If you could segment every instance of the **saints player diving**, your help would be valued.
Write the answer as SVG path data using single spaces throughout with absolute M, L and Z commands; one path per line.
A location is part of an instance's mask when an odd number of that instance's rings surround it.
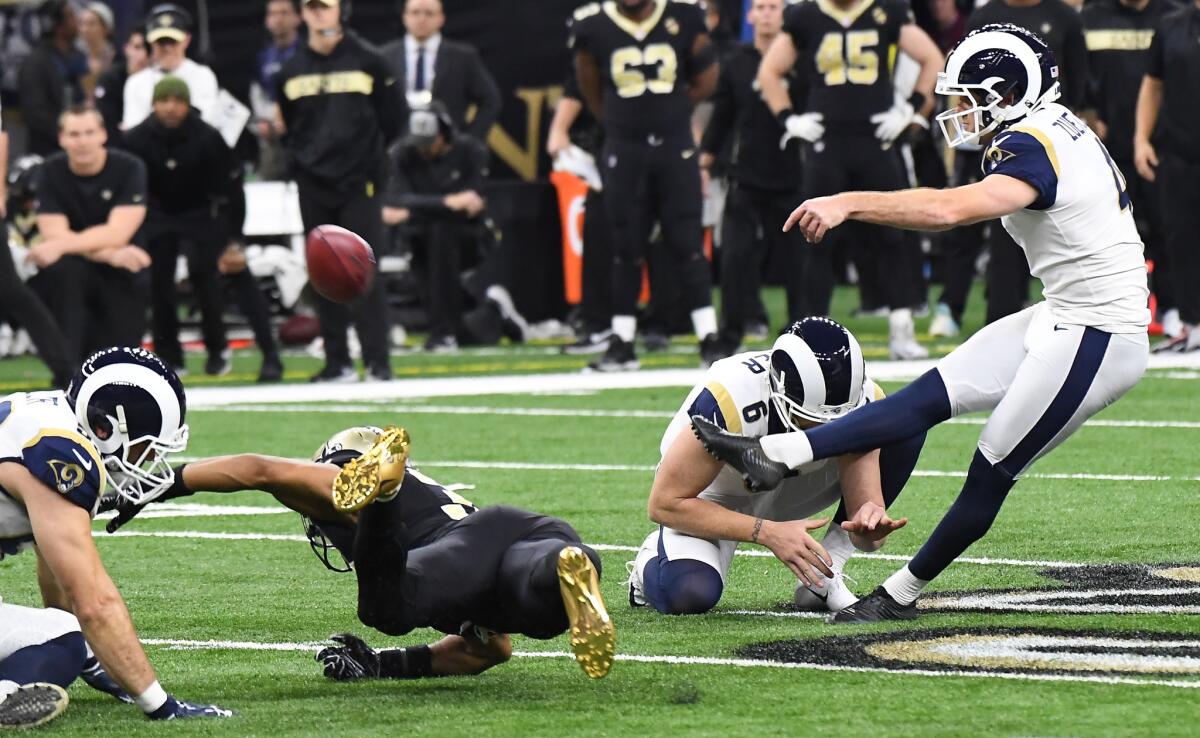
M 891 193 L 853 192 L 803 202 L 791 215 L 784 229 L 797 225 L 812 243 L 848 219 L 922 230 L 940 230 L 996 218 L 1024 250 L 1032 272 L 1044 285 L 1044 301 L 983 328 L 930 371 L 890 397 L 824 426 L 750 440 L 726 434 L 703 418 L 693 418 L 694 427 L 713 454 L 746 474 L 753 484 L 771 488 L 789 471 L 819 460 L 886 445 L 964 413 L 991 410 L 960 495 L 916 556 L 867 597 L 833 616 L 834 623 L 914 618 L 921 590 L 989 529 L 1011 487 L 1035 461 L 1064 441 L 1090 417 L 1119 398 L 1138 382 L 1148 362 L 1148 289 L 1142 242 L 1136 229 L 1123 177 L 1097 135 L 1056 100 L 1060 94 L 1052 51 L 1033 33 L 1009 24 L 989 24 L 966 36 L 950 54 L 936 91 L 952 98 L 952 108 L 936 117 L 951 146 L 977 142 L 985 147 L 983 180 L 948 190 L 917 189 Z
M 167 456 L 184 450 L 187 440 L 183 388 L 174 372 L 151 353 L 140 349 L 110 348 L 88 358 L 66 391 L 16 393 L 0 399 L 0 558 L 34 547 L 44 610 L 0 603 L 0 727 L 30 727 L 52 720 L 68 706 L 66 687 L 82 674 L 89 683 L 137 705 L 152 719 L 231 716 L 231 711 L 179 701 L 162 689 L 137 637 L 125 603 L 106 572 L 92 540 L 91 522 L 107 480 L 121 497 L 139 505 L 154 498 L 173 482 Z M 102 666 L 87 665 L 89 644 Z
M 856 601 L 839 574 L 855 548 L 871 551 L 880 547 L 887 535 L 907 522 L 888 518 L 885 509 L 897 496 L 913 470 L 924 441 L 923 431 L 865 453 L 854 453 L 805 465 L 758 494 L 747 491 L 739 474 L 709 455 L 688 428 L 692 416 L 702 417 L 742 439 L 813 427 L 860 411 L 883 394 L 866 375 L 864 359 L 857 341 L 845 328 L 828 318 L 807 318 L 791 325 L 768 352 L 747 352 L 716 362 L 686 399 L 665 432 L 660 446 L 662 454 L 649 499 L 649 515 L 660 527 L 646 538 L 632 566 L 629 598 L 634 606 L 650 605 L 663 614 L 701 614 L 715 607 L 722 594 L 738 543 L 764 544 L 801 579 L 795 593 L 796 604 L 806 609 L 838 610 Z M 809 533 L 826 521 L 805 519 L 834 504 L 840 505 L 821 546 Z
M 404 429 L 362 426 L 340 431 L 322 445 L 309 463 L 251 453 L 213 458 L 176 467 L 174 482 L 160 500 L 174 499 L 201 491 L 263 490 L 304 517 L 305 530 L 318 557 L 332 570 L 357 573 L 359 619 L 365 624 L 393 637 L 429 626 L 448 635 L 434 644 L 377 651 L 349 632 L 333 637 L 339 643 L 316 654 L 329 678 L 409 678 L 477 674 L 511 658 L 510 632 L 547 640 L 567 631 L 578 662 L 589 676 L 599 679 L 612 667 L 616 634 L 599 591 L 600 559 L 565 521 L 506 506 L 475 507 L 471 502 L 408 465 L 409 439 Z M 137 515 L 143 506 L 125 505 L 107 528 L 111 533 Z

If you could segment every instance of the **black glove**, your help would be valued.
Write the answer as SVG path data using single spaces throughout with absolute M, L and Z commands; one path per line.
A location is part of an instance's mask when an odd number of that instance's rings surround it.
M 114 493 L 104 496 L 98 509 L 100 513 L 116 510 L 118 515 L 108 522 L 105 527 L 106 532 L 110 534 L 114 533 L 134 518 L 149 504 L 156 502 L 164 502 L 169 500 L 192 495 L 194 491 L 187 488 L 183 481 L 183 470 L 187 464 L 182 464 L 174 467 L 175 479 L 173 483 L 163 494 L 149 502 L 139 505 L 132 504 L 119 495 Z
M 81 677 L 88 686 L 98 691 L 104 692 L 125 703 L 133 703 L 133 699 L 108 674 L 93 655 L 85 662 Z
M 336 680 L 352 680 L 380 677 L 380 658 L 377 652 L 366 644 L 361 638 L 349 633 L 341 633 L 331 636 L 330 640 L 343 645 L 325 647 L 316 654 L 315 659 L 323 664 L 325 677 Z

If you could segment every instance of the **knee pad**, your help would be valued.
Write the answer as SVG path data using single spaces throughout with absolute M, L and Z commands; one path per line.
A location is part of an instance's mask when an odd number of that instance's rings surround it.
M 667 560 L 656 556 L 646 565 L 643 576 L 645 596 L 647 600 L 655 609 L 664 614 L 704 614 L 716 606 L 723 592 L 723 581 L 719 572 L 711 566 L 703 562 L 689 559 Z

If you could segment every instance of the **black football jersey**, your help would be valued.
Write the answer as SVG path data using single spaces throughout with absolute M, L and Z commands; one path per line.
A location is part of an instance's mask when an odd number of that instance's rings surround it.
M 423 545 L 436 533 L 446 526 L 475 512 L 476 508 L 471 502 L 415 469 L 409 466 L 398 494 L 402 499 L 402 518 L 408 533 L 407 537 L 412 547 Z
M 811 81 L 806 111 L 823 113 L 826 131 L 864 131 L 869 129 L 871 116 L 889 109 L 894 105 L 893 71 L 901 27 L 911 21 L 911 12 L 907 0 L 863 0 L 847 9 L 838 8 L 831 0 L 806 0 L 785 8 L 783 28 L 791 37 L 797 52 L 799 72 Z
M 688 80 L 703 69 L 693 62 L 692 52 L 697 36 L 707 33 L 702 5 L 696 0 L 657 0 L 652 15 L 638 23 L 621 14 L 615 1 L 584 5 L 575 12 L 571 25 L 570 41 L 572 48 L 590 53 L 598 65 L 603 87 L 603 123 L 606 133 L 639 137 L 653 133 L 670 134 L 689 130 L 692 105 L 688 95 Z

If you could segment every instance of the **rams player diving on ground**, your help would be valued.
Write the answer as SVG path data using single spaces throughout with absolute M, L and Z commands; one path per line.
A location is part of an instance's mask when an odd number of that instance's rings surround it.
M 855 548 L 875 551 L 889 534 L 907 522 L 888 518 L 885 509 L 897 496 L 913 470 L 924 441 L 923 431 L 876 449 L 806 465 L 758 494 L 747 491 L 739 474 L 708 454 L 688 427 L 692 416 L 700 416 L 744 439 L 813 427 L 860 410 L 883 395 L 865 373 L 864 359 L 857 341 L 844 327 L 826 318 L 807 318 L 791 325 L 768 352 L 747 352 L 716 362 L 686 399 L 663 435 L 660 460 L 649 499 L 649 515 L 660 527 L 646 538 L 633 564 L 630 582 L 631 605 L 650 605 L 664 614 L 701 614 L 713 608 L 721 598 L 736 547 L 742 542 L 765 545 L 800 578 L 795 594 L 796 604 L 806 609 L 838 610 L 856 601 L 839 574 Z M 822 546 L 808 533 L 826 521 L 805 519 L 836 503 L 840 504 Z
M 161 500 L 173 499 L 201 491 L 263 490 L 304 517 L 306 532 L 318 556 L 331 570 L 356 572 L 359 596 L 358 611 L 361 622 L 391 636 L 399 636 L 425 626 L 448 634 L 435 644 L 377 651 L 349 632 L 333 636 L 338 644 L 316 654 L 328 677 L 336 679 L 405 678 L 477 674 L 511 657 L 510 632 L 547 640 L 569 630 L 572 649 L 585 672 L 594 679 L 606 675 L 614 658 L 615 632 L 599 591 L 600 559 L 565 521 L 506 506 L 478 507 L 408 464 L 409 438 L 404 429 L 362 426 L 338 432 L 317 450 L 311 463 L 253 454 L 218 457 L 177 467 L 174 484 Z M 126 505 L 108 527 L 111 533 L 134 517 L 142 507 Z
M 1044 283 L 1044 301 L 983 328 L 916 381 L 890 397 L 822 427 L 748 440 L 726 434 L 700 417 L 692 422 L 713 454 L 747 474 L 753 484 L 770 487 L 787 472 L 819 460 L 893 443 L 963 413 L 991 410 L 960 495 L 916 556 L 870 595 L 835 615 L 834 623 L 914 618 L 921 590 L 989 529 L 1010 489 L 1034 462 L 1064 441 L 1090 417 L 1125 394 L 1141 377 L 1148 361 L 1148 289 L 1142 242 L 1136 229 L 1123 177 L 1097 135 L 1081 120 L 1058 103 L 1057 66 L 1051 51 L 1036 34 L 1009 24 L 989 24 L 966 36 L 950 54 L 936 92 L 952 97 L 953 107 L 936 118 L 950 144 L 979 143 L 985 146 L 983 180 L 957 189 L 846 193 L 804 202 L 790 217 L 784 229 L 797 225 L 812 243 L 848 219 L 922 230 L 937 230 L 997 218 L 1024 250 L 1032 271 Z
M 97 352 L 84 363 L 66 391 L 16 393 L 0 399 L 0 558 L 34 547 L 37 557 L 37 575 L 45 609 L 0 603 L 0 729 L 33 726 L 52 720 L 68 706 L 66 687 L 82 674 L 91 685 L 137 705 L 152 719 L 229 716 L 233 713 L 215 706 L 199 706 L 177 700 L 162 689 L 137 637 L 125 603 L 102 564 L 92 538 L 91 521 L 107 481 L 129 503 L 144 503 L 162 492 L 172 481 L 167 455 L 184 450 L 187 440 L 183 389 L 175 373 L 151 353 L 140 349 L 112 348 Z M 88 655 L 89 644 L 103 668 Z

